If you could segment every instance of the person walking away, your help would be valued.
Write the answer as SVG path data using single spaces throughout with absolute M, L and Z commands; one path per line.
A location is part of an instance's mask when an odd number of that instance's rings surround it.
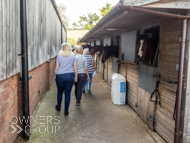
M 95 66 L 93 57 L 90 55 L 88 55 L 89 51 L 88 47 L 87 49 L 86 47 L 83 52 L 83 56 L 84 54 L 87 60 L 88 69 L 90 78 L 90 82 L 88 84 L 87 78 L 86 80 L 83 87 L 82 91 L 85 92 L 85 88 L 87 84 L 87 91 L 90 95 L 91 94 L 91 90 L 92 78 L 93 72 L 95 72 Z
M 57 104 L 55 107 L 57 111 L 60 111 L 61 109 L 62 97 L 64 91 L 65 94 L 65 115 L 66 117 L 69 113 L 70 95 L 72 87 L 74 83 L 74 81 L 77 82 L 78 75 L 77 74 L 77 64 L 75 56 L 72 52 L 71 45 L 68 43 L 64 43 L 63 42 L 62 47 L 63 52 L 57 56 L 56 62 L 55 73 L 55 77 L 57 88 Z
M 83 50 L 82 46 L 77 46 L 76 49 L 76 57 L 77 61 L 78 73 L 78 79 L 76 83 L 75 81 L 75 91 L 76 103 L 76 107 L 79 107 L 80 105 L 80 103 L 82 95 L 82 90 L 84 83 L 87 77 L 87 81 L 90 82 L 90 78 L 89 76 L 87 64 L 87 60 L 83 54 Z

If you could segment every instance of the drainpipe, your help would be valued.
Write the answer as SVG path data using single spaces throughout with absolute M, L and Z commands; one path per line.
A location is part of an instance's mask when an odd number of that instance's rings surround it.
M 21 27 L 21 49 L 22 55 L 21 53 L 22 59 L 22 81 L 23 99 L 23 118 L 28 121 L 25 121 L 24 124 L 24 129 L 25 133 L 24 133 L 26 138 L 29 139 L 30 137 L 30 121 L 29 104 L 29 91 L 28 74 L 28 58 L 27 35 L 27 27 L 26 10 L 26 0 L 20 0 L 20 5 Z
M 181 107 L 182 91 L 183 77 L 184 63 L 185 51 L 186 37 L 187 23 L 187 19 L 184 19 L 183 22 L 182 29 L 182 33 L 180 51 L 180 58 L 179 65 L 178 82 L 177 92 L 176 103 L 176 113 L 175 128 L 174 143 L 179 143 L 179 139 L 181 132 L 179 131 L 180 127 L 180 123 Z

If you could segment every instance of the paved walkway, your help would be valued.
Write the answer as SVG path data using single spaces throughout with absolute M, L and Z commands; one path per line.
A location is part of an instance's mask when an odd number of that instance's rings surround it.
M 33 116 L 34 117 L 33 126 L 33 132 L 31 137 L 28 143 L 145 143 L 164 142 L 160 136 L 150 130 L 137 115 L 128 105 L 120 106 L 114 105 L 111 101 L 110 95 L 110 91 L 107 87 L 107 83 L 98 75 L 96 75 L 93 80 L 92 87 L 92 94 L 83 94 L 80 108 L 76 108 L 75 105 L 74 86 L 71 95 L 71 101 L 69 111 L 69 116 L 65 117 L 64 114 L 64 107 L 63 105 L 60 113 L 55 110 L 56 98 L 56 85 L 54 81 L 50 91 L 46 93 L 42 101 Z M 64 106 L 64 102 L 62 103 Z

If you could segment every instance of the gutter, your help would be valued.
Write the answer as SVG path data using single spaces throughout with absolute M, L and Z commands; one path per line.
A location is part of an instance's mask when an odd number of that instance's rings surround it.
M 27 21 L 26 16 L 27 18 L 26 9 L 26 0 L 20 0 L 20 12 L 21 20 L 20 18 L 21 26 L 21 46 L 22 68 L 22 82 L 23 100 L 23 118 L 28 121 L 25 121 L 24 124 L 24 134 L 27 139 L 31 138 L 30 137 L 31 132 L 30 129 L 30 120 L 29 103 L 29 88 L 28 71 L 28 54 L 27 31 Z
M 129 10 L 130 11 L 135 11 L 141 13 L 141 12 L 144 13 L 150 14 L 162 17 L 166 17 L 170 18 L 183 20 L 184 19 L 190 19 L 190 16 L 178 15 L 180 14 L 176 15 L 178 14 L 174 14 L 162 12 L 151 10 L 140 8 L 135 7 L 131 6 L 119 6 L 118 5 L 119 9 L 127 11 Z

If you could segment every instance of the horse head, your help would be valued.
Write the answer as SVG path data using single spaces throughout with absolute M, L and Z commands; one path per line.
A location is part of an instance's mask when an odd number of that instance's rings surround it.
M 100 54 L 103 50 L 103 47 L 101 46 L 93 46 L 90 51 L 89 54 L 92 55 L 96 53 L 98 51 L 100 51 Z
M 149 36 L 150 34 L 146 36 L 145 35 L 141 35 L 137 43 L 137 53 L 138 57 L 137 60 L 140 61 L 142 60 L 151 65 L 153 62 L 157 46 L 157 43 L 153 41 L 151 37 Z
M 107 43 L 105 47 L 103 47 L 103 53 L 102 57 L 101 62 L 104 64 L 106 60 L 108 57 L 108 48 Z
M 141 35 L 137 43 L 137 57 L 139 58 L 137 58 L 139 61 L 144 59 L 145 56 L 147 52 L 147 37 L 146 39 L 145 35 Z
M 118 53 L 119 47 L 117 46 L 107 46 L 106 44 L 106 47 L 104 47 L 102 59 L 101 60 L 103 64 L 110 56 L 118 57 Z

